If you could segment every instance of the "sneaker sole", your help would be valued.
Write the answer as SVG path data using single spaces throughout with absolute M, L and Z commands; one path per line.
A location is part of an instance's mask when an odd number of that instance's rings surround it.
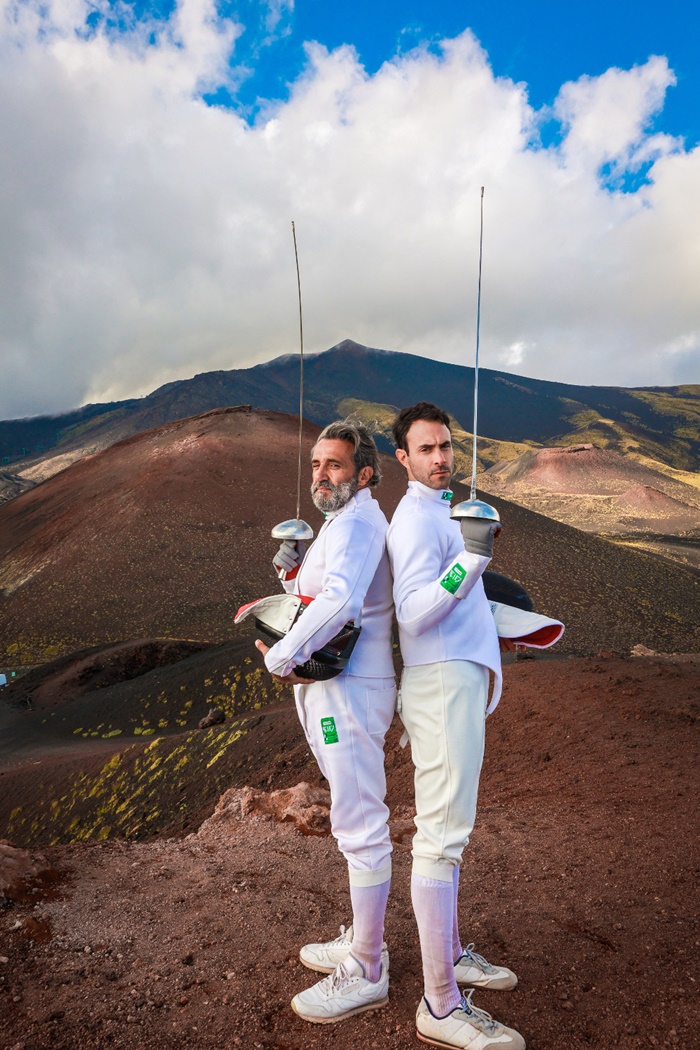
M 443 1048 L 446 1050 L 458 1050 L 454 1043 L 448 1043 L 428 1037 L 422 1034 L 416 1029 L 416 1034 L 418 1039 L 427 1044 Z
M 455 1043 L 447 1043 L 443 1041 L 423 1035 L 417 1028 L 416 1033 L 418 1039 L 427 1044 L 442 1048 L 442 1050 L 459 1050 Z M 523 1041 L 522 1046 L 525 1047 L 525 1042 Z
M 456 982 L 459 986 L 463 986 L 491 990 L 513 990 L 517 985 L 517 978 L 513 981 L 509 978 L 504 978 L 488 979 L 480 981 L 460 979 L 456 976 Z
M 360 1006 L 346 1012 L 333 1017 L 324 1017 L 310 1016 L 301 1012 L 295 1005 L 292 999 L 291 1006 L 295 1013 L 301 1018 L 308 1022 L 322 1024 L 331 1024 L 339 1022 L 356 1015 L 377 1010 L 387 1005 L 389 1001 L 388 996 L 382 1000 L 376 1001 L 363 1006 Z

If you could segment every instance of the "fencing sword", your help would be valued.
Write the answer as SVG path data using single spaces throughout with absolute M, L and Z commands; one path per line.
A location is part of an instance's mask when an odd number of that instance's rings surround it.
M 471 481 L 470 498 L 455 505 L 451 510 L 451 518 L 457 520 L 468 518 L 480 518 L 500 522 L 500 516 L 496 508 L 485 502 L 477 499 L 476 490 L 477 458 L 478 398 L 480 324 L 481 310 L 482 264 L 483 254 L 484 200 L 484 186 L 481 190 L 478 282 L 474 384 L 473 436 L 472 475 Z
M 304 353 L 302 305 L 300 273 L 295 222 L 291 222 L 296 266 L 299 312 L 300 354 L 299 365 L 299 423 L 297 477 L 296 518 L 286 520 L 275 526 L 271 531 L 272 538 L 293 543 L 299 541 L 308 541 L 313 539 L 314 532 L 311 526 L 300 517 L 302 457 L 303 413 L 303 375 Z

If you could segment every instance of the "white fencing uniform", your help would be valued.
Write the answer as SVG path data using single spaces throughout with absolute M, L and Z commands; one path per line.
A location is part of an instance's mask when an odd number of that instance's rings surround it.
M 416 816 L 417 831 L 413 843 L 413 871 L 421 876 L 452 883 L 454 865 L 458 865 L 473 826 L 484 743 L 484 725 L 488 694 L 488 670 L 493 670 L 496 681 L 489 711 L 495 707 L 500 696 L 501 662 L 497 632 L 480 577 L 490 559 L 465 552 L 459 524 L 450 518 L 450 492 L 411 482 L 394 515 L 386 538 L 394 580 L 394 596 L 404 668 L 398 709 L 410 739 L 415 770 Z M 456 598 L 444 575 L 458 555 L 467 575 L 459 591 L 467 597 Z
M 385 804 L 384 739 L 393 717 L 396 696 L 391 648 L 392 590 L 390 570 L 385 547 L 387 520 L 367 487 L 362 489 L 339 511 L 328 514 L 315 542 L 310 546 L 295 579 L 284 584 L 286 591 L 315 598 L 286 636 L 271 648 L 264 659 L 269 672 L 284 676 L 328 642 L 350 620 L 361 618 L 361 633 L 345 670 L 334 679 L 294 688 L 297 710 L 310 746 L 331 789 L 331 828 L 348 863 L 351 884 L 359 886 L 379 885 L 389 879 L 391 872 L 391 846 L 387 824 L 389 812 Z

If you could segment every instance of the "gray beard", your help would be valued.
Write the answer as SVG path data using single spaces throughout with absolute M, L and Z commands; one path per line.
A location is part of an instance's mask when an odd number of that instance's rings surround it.
M 312 485 L 311 490 L 312 499 L 316 508 L 325 513 L 331 513 L 342 509 L 358 490 L 358 482 L 356 477 L 335 486 L 330 481 L 324 482 L 324 491 L 319 488 L 319 483 Z M 330 488 L 330 493 L 326 494 L 325 487 Z

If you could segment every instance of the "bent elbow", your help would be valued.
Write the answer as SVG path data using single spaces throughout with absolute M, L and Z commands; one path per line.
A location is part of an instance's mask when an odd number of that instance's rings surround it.
M 363 597 L 346 589 L 337 588 L 323 593 L 323 597 L 327 598 L 329 602 L 329 607 L 334 610 L 333 615 L 335 616 L 339 615 L 345 622 L 350 621 L 355 621 L 360 615 L 364 603 Z
M 414 617 L 408 618 L 401 615 L 397 612 L 397 621 L 401 629 L 408 635 L 412 637 L 418 637 L 425 629 L 425 625 L 422 619 Z

